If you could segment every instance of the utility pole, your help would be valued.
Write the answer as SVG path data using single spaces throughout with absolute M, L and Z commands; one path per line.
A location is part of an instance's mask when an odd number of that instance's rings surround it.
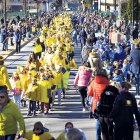
M 4 14 L 3 12 L 4 16 L 3 14 L 4 19 L 4 23 L 6 31 L 7 34 L 7 7 L 6 9 L 7 5 L 6 0 L 2 1 L 4 2 Z

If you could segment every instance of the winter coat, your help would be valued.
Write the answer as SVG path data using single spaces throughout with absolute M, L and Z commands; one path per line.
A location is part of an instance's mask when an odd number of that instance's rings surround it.
M 25 86 L 25 82 L 27 81 L 28 77 L 27 73 L 23 74 L 19 74 L 20 80 L 21 82 L 22 90 L 25 90 L 23 89 Z
M 56 140 L 66 140 L 65 134 L 66 135 L 65 131 L 63 132 L 58 136 Z
M 63 86 L 66 90 L 68 88 L 68 84 L 70 75 L 70 72 L 69 71 L 65 71 L 67 72 L 63 73 Z
M 92 70 L 86 67 L 82 66 L 80 67 L 79 68 L 79 69 L 75 78 L 74 82 L 74 86 L 79 85 L 77 86 L 82 86 L 87 87 L 89 83 L 92 73 Z
M 126 53 L 123 49 L 121 52 L 116 52 L 114 55 L 113 61 L 117 61 L 117 62 L 121 61 L 125 61 L 124 60 L 126 57 Z
M 113 108 L 113 105 L 115 100 L 117 96 L 118 94 L 119 96 L 119 92 L 117 88 L 111 85 L 107 86 L 106 88 L 101 95 L 101 98 L 96 109 L 99 115 L 99 116 L 104 117 L 109 117 L 110 114 Z
M 94 54 L 93 54 L 88 57 L 88 61 L 90 64 L 91 68 L 94 72 L 96 69 L 97 71 L 101 69 L 102 67 L 102 63 L 97 53 L 96 53 Z
M 8 74 L 7 68 L 3 65 L 0 65 L 0 86 L 6 86 L 11 90 L 12 90 L 11 83 L 10 85 Z
M 16 104 L 12 102 L 12 101 L 11 99 L 7 105 L 3 107 L 2 112 L 0 114 L 0 136 L 10 135 L 11 134 L 16 134 L 18 130 L 18 127 L 17 122 L 19 123 L 20 129 L 20 134 L 24 133 L 25 131 L 25 123 L 23 117 L 21 113 L 18 109 Z
M 93 113 L 96 107 L 98 102 L 99 102 L 101 95 L 106 87 L 109 85 L 109 81 L 108 78 L 101 76 L 96 76 L 95 78 L 91 83 L 88 89 L 88 96 L 92 96 L 93 97 L 92 104 L 92 109 Z
M 139 31 L 138 33 L 138 28 L 135 28 L 132 32 L 133 40 L 136 39 L 138 39 L 138 35 Z
M 135 115 L 135 117 L 138 123 L 139 128 L 140 126 L 140 112 L 139 114 L 138 109 L 135 97 L 130 93 L 125 91 L 124 91 L 120 93 L 117 97 L 114 103 L 113 109 L 111 113 L 110 112 L 110 117 L 114 118 L 114 120 L 115 124 L 123 126 L 128 126 L 133 127 L 134 120 L 134 116 L 132 115 Z
M 30 131 L 26 133 L 24 138 L 26 138 L 28 140 L 54 140 L 53 136 L 49 133 L 48 132 L 44 132 L 44 133 L 38 136 L 39 135 L 35 135 L 33 131 Z
M 51 85 L 49 81 L 45 80 L 39 82 L 40 88 L 40 95 L 41 99 L 40 97 L 40 102 L 49 103 L 48 89 L 49 91 L 51 89 Z
M 84 62 L 87 62 L 89 55 L 89 54 L 91 51 L 93 47 L 94 46 L 85 45 L 82 49 L 82 58 Z
M 135 48 L 130 52 L 130 56 L 132 60 L 132 64 L 130 70 L 131 68 L 132 73 L 136 74 L 140 73 L 140 49 L 136 48 Z
M 60 65 L 64 67 L 65 69 L 66 67 L 66 59 L 63 57 L 61 60 L 59 56 L 55 56 L 53 59 L 53 62 L 56 68 L 57 65 Z
M 62 72 L 55 72 L 53 73 L 55 81 L 55 85 L 57 86 L 57 89 L 62 89 L 63 87 L 63 76 Z
M 34 85 L 31 83 L 28 87 L 28 88 L 25 94 L 26 94 L 27 98 L 29 98 L 29 100 L 34 101 L 40 101 L 41 97 L 41 93 L 40 86 L 38 84 Z

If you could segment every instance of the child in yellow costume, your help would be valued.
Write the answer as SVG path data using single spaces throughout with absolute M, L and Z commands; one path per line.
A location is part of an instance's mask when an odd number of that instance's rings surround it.
M 4 60 L 2 56 L 0 56 L 0 88 L 1 90 L 4 89 L 10 88 L 8 89 L 12 90 L 11 83 L 10 85 L 9 78 L 7 69 L 4 65 Z
M 22 87 L 23 92 L 24 91 L 24 87 L 25 83 L 26 82 L 28 78 L 28 74 L 26 68 L 24 66 L 20 66 L 19 70 L 20 68 L 20 71 L 19 76 L 21 81 Z
M 33 25 L 32 27 L 32 31 L 33 35 L 36 35 L 37 33 L 37 29 L 36 25 Z
M 41 57 L 42 47 L 40 41 L 40 39 L 38 37 L 34 46 L 33 51 L 34 52 L 36 57 L 39 58 Z
M 52 106 L 54 104 L 55 96 L 57 91 L 58 97 L 58 104 L 61 105 L 61 97 L 63 86 L 63 75 L 61 71 L 61 66 L 59 65 L 56 66 L 56 71 L 53 71 L 54 78 L 56 86 L 56 92 L 53 92 Z
M 60 50 L 57 51 L 58 56 L 57 54 L 53 59 L 53 63 L 55 66 L 56 67 L 58 65 L 60 65 L 64 67 L 65 69 L 66 67 L 66 58 L 62 55 L 62 51 Z
M 32 116 L 36 115 L 36 102 L 39 101 L 40 101 L 41 97 L 40 98 L 41 92 L 40 94 L 41 90 L 40 92 L 40 87 L 37 82 L 37 79 L 35 78 L 33 78 L 32 81 L 31 85 L 30 83 L 29 85 L 25 94 L 26 94 L 26 95 L 29 100 L 29 105 L 28 112 L 27 116 L 34 115 Z
M 28 76 L 26 81 L 25 82 L 22 93 L 21 98 L 21 103 L 22 107 L 26 107 L 26 102 L 27 100 L 25 94 L 28 88 L 29 84 L 31 84 L 32 80 L 32 77 L 31 72 L 28 72 Z
M 64 68 L 61 69 L 63 70 L 61 70 L 63 74 L 63 90 L 62 88 L 63 94 L 63 98 L 65 98 L 66 89 L 68 88 L 68 84 L 70 76 L 70 72 Z
M 48 49 L 45 55 L 45 59 L 44 57 L 46 64 L 51 65 L 52 63 L 52 59 L 53 61 L 54 54 L 51 47 L 48 47 Z
M 36 122 L 34 125 L 34 129 L 31 131 L 26 132 L 26 133 L 24 137 L 25 138 L 28 140 L 55 140 L 53 136 L 48 132 L 45 132 L 43 125 L 41 122 Z
M 41 96 L 40 94 L 41 98 L 40 100 L 41 104 L 41 112 L 39 113 L 44 113 L 46 115 L 48 113 L 49 109 L 49 99 L 51 95 L 51 85 L 49 81 L 49 77 L 47 77 L 43 74 L 41 74 L 40 77 L 41 77 L 39 82 L 38 82 L 40 86 Z

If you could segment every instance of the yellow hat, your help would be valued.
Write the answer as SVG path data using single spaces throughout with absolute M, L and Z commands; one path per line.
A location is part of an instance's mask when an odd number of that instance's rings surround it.
M 0 61 L 4 61 L 4 60 L 3 56 L 0 56 Z
M 33 77 L 37 76 L 38 72 L 37 74 L 37 71 L 33 70 L 32 69 L 31 74 Z
M 140 41 L 137 39 L 136 39 L 132 40 L 133 45 L 134 44 L 136 44 Z

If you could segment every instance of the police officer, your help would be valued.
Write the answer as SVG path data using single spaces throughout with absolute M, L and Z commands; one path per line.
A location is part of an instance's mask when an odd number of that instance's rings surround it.
M 133 129 L 134 118 L 133 116 L 134 114 L 137 121 L 139 128 L 140 126 L 140 114 L 139 114 L 137 105 L 135 97 L 129 92 L 129 90 L 131 87 L 131 85 L 130 84 L 126 82 L 122 82 L 121 84 L 121 88 L 119 90 L 120 94 L 117 96 L 115 101 L 114 104 L 112 112 L 110 113 L 110 117 L 112 117 L 115 124 L 114 129 L 114 140 L 133 140 L 133 134 L 134 128 Z

